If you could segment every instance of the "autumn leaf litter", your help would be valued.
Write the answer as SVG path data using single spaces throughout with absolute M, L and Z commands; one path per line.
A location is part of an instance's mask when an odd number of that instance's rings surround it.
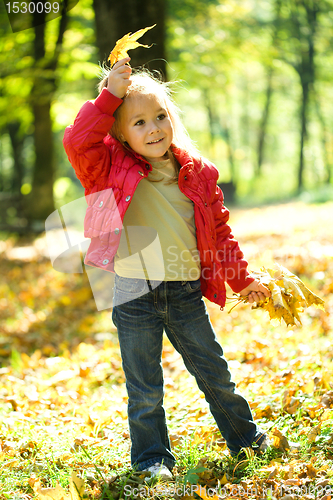
M 324 220 L 332 220 L 333 203 L 314 206 L 292 204 L 251 211 L 235 211 L 231 223 L 251 264 L 251 269 L 272 269 L 275 262 L 300 277 L 306 286 L 325 301 L 325 311 L 311 307 L 301 313 L 302 326 L 286 327 L 283 322 L 272 323 L 264 310 L 241 304 L 229 314 L 221 312 L 217 306 L 207 303 L 211 318 L 240 391 L 248 398 L 255 418 L 269 434 L 274 445 L 267 453 L 237 461 L 229 456 L 204 399 L 187 373 L 178 355 L 166 340 L 163 352 L 166 390 L 166 407 L 173 450 L 177 458 L 174 481 L 149 486 L 140 474 L 130 474 L 130 443 L 127 426 L 126 407 L 127 400 L 116 333 L 108 312 L 96 313 L 85 275 L 64 275 L 54 271 L 42 254 L 23 260 L 6 255 L 6 245 L 2 246 L 0 290 L 12 293 L 0 299 L 1 333 L 0 353 L 2 357 L 0 400 L 1 421 L 0 436 L 0 499 L 68 498 L 124 498 L 126 484 L 144 497 L 143 491 L 155 498 L 273 498 L 291 500 L 300 498 L 330 500 L 330 488 L 333 483 L 333 424 L 332 349 L 333 231 Z M 11 241 L 9 248 L 20 248 L 32 242 Z M 261 224 L 250 229 L 248 221 L 259 219 Z M 79 493 L 73 485 L 79 480 Z M 298 443 L 298 450 L 291 447 L 294 442 Z M 176 492 L 176 486 L 187 488 Z M 286 224 L 276 223 L 278 218 Z

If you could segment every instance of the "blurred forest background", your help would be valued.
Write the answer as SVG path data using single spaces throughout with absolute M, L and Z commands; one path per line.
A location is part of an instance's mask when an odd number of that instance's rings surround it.
M 83 190 L 68 161 L 62 146 L 64 128 L 72 122 L 83 102 L 96 97 L 100 70 L 99 65 L 105 62 L 116 41 L 125 34 L 156 23 L 157 27 L 145 34 L 141 43 L 154 44 L 150 50 L 140 48 L 131 52 L 132 66 L 144 65 L 161 71 L 167 80 L 176 81 L 176 100 L 183 113 L 183 119 L 190 134 L 203 154 L 217 165 L 228 203 L 255 205 L 298 197 L 305 201 L 325 201 L 333 198 L 333 0 L 124 0 L 120 2 L 105 0 L 81 0 L 61 17 L 34 27 L 34 18 L 31 14 L 31 28 L 13 33 L 4 5 L 0 4 L 0 134 L 0 230 L 11 229 L 22 234 L 31 228 L 42 231 L 46 217 L 60 206 L 83 195 Z

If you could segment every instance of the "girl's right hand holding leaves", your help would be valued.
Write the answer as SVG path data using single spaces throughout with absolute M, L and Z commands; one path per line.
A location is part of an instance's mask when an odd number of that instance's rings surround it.
M 115 96 L 122 99 L 126 92 L 128 87 L 131 83 L 130 76 L 132 71 L 131 67 L 127 64 L 131 59 L 128 57 L 119 61 L 114 65 L 110 71 L 109 75 L 108 80 L 107 90 Z
M 248 302 L 251 303 L 255 302 L 257 303 L 263 301 L 266 297 L 270 297 L 271 293 L 267 286 L 263 285 L 265 284 L 260 283 L 260 281 L 255 279 L 254 281 L 240 292 L 241 297 L 242 296 L 247 296 L 248 298 Z

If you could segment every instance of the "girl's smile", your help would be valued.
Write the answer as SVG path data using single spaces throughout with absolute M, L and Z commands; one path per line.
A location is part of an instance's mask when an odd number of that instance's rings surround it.
M 136 94 L 126 99 L 122 105 L 121 114 L 121 135 L 123 140 L 128 143 L 131 148 L 149 161 L 153 160 L 156 161 L 162 160 L 171 145 L 173 137 L 173 128 L 167 111 L 162 100 L 154 95 L 144 95 Z

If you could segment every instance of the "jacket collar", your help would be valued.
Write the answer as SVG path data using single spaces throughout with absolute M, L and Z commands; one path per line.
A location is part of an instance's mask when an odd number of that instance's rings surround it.
M 134 151 L 130 148 L 125 147 L 124 145 L 110 135 L 105 138 L 104 142 L 117 152 L 122 152 L 126 156 L 132 157 L 134 161 L 135 159 L 145 164 L 151 165 L 145 158 Z M 188 152 L 179 148 L 172 144 L 171 147 L 173 153 L 175 157 L 181 166 L 182 167 L 186 167 L 193 166 L 194 160 Z

